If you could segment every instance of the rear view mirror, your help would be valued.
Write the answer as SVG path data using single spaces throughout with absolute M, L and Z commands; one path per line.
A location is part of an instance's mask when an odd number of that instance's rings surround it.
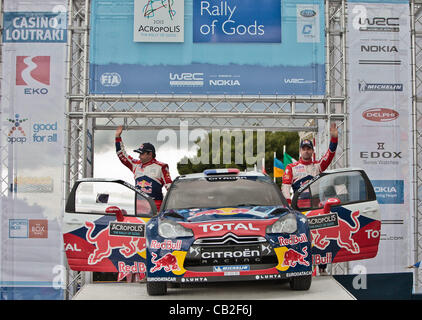
M 331 206 L 339 205 L 341 203 L 339 199 L 335 198 L 329 198 L 324 205 L 323 212 L 324 213 L 330 213 L 331 211 Z
M 124 221 L 124 216 L 126 213 L 126 211 L 125 210 L 121 210 L 119 207 L 115 206 L 111 206 L 111 207 L 106 208 L 105 212 L 109 214 L 113 214 L 116 215 L 117 221 L 121 222 Z

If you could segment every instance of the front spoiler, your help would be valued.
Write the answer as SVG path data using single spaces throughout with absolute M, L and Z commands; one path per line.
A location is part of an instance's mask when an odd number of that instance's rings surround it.
M 273 280 L 278 280 L 289 279 L 293 277 L 304 276 L 312 275 L 312 270 L 307 271 L 293 272 L 285 272 L 281 273 L 277 271 L 273 272 L 259 273 L 255 273 L 249 272 L 246 274 L 241 274 L 241 271 L 237 274 L 227 272 L 223 274 L 220 272 L 209 272 L 205 273 L 201 272 L 189 272 L 189 274 L 182 277 L 173 276 L 159 277 L 147 277 L 147 282 L 164 282 L 187 283 L 202 283 L 215 282 L 238 281 L 250 281 Z

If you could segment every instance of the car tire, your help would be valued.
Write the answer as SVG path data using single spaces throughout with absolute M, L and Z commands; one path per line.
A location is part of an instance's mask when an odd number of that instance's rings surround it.
M 147 291 L 148 295 L 153 296 L 161 295 L 165 295 L 167 292 L 167 283 L 165 282 L 147 282 Z
M 310 288 L 312 280 L 312 275 L 305 275 L 307 276 L 303 276 L 293 277 L 290 281 L 290 288 L 293 290 L 307 290 Z

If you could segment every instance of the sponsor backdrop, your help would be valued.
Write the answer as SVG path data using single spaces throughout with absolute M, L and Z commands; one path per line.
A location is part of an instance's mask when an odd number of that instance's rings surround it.
M 90 56 L 90 92 L 96 94 L 214 94 L 325 95 L 324 1 L 318 0 L 173 0 L 164 5 L 159 0 L 93 0 L 91 9 Z
M 380 235 L 368 232 L 368 237 L 381 236 L 380 249 L 377 258 L 353 263 L 351 265 L 365 265 L 368 272 L 405 272 L 408 265 L 413 264 L 411 239 L 413 238 L 412 230 L 411 179 L 411 124 L 411 67 L 409 1 L 369 1 L 365 2 L 349 1 L 348 10 L 348 70 L 349 78 L 348 89 L 350 117 L 350 153 L 351 165 L 364 168 L 372 182 L 381 208 L 382 226 Z
M 1 197 L 0 202 L 1 231 L 0 284 L 0 299 L 63 299 L 62 276 L 64 276 L 63 245 L 60 222 L 63 210 L 63 171 L 64 155 L 63 134 L 65 99 L 65 61 L 67 34 L 66 10 L 67 0 L 45 0 L 33 2 L 13 0 L 4 0 L 3 57 L 3 76 L 1 84 L 1 129 L 3 133 L 0 140 L 3 163 L 7 161 L 7 168 L 2 167 L 2 176 L 8 176 L 7 184 L 3 181 L 2 190 L 6 196 Z

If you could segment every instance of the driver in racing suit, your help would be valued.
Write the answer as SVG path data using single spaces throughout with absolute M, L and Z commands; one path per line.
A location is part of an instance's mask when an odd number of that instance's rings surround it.
M 160 162 L 155 159 L 155 149 L 153 145 L 149 143 L 144 143 L 137 149 L 133 151 L 139 153 L 139 159 L 135 159 L 127 154 L 125 150 L 121 136 L 123 129 L 122 125 L 116 129 L 115 140 L 116 153 L 122 163 L 131 170 L 134 175 L 136 188 L 148 194 L 154 201 L 159 212 L 163 197 L 162 189 L 163 185 L 167 190 L 172 182 L 167 164 Z
M 334 158 L 338 141 L 338 130 L 335 123 L 332 123 L 330 130 L 331 139 L 330 140 L 329 148 L 323 157 L 318 161 L 313 161 L 312 159 L 314 151 L 313 143 L 307 139 L 302 141 L 300 145 L 300 157 L 299 161 L 287 165 L 282 180 L 282 187 L 281 189 L 284 196 L 291 205 L 290 188 L 295 192 L 303 185 L 305 184 L 315 176 L 326 170 Z M 320 265 L 320 270 L 321 274 L 325 274 L 326 265 Z
M 122 125 L 116 129 L 115 138 L 115 144 L 117 156 L 122 163 L 131 170 L 134 175 L 135 181 L 135 187 L 149 195 L 154 201 L 159 212 L 163 198 L 162 187 L 164 186 L 167 190 L 172 182 L 167 164 L 160 162 L 155 159 L 155 147 L 150 143 L 144 143 L 137 149 L 133 151 L 139 153 L 139 159 L 135 159 L 127 154 L 125 150 L 121 136 L 123 129 Z M 126 277 L 127 282 L 139 281 L 145 278 L 145 273 L 134 273 L 134 277 L 132 273 L 119 273 L 118 280 L 119 281 Z

